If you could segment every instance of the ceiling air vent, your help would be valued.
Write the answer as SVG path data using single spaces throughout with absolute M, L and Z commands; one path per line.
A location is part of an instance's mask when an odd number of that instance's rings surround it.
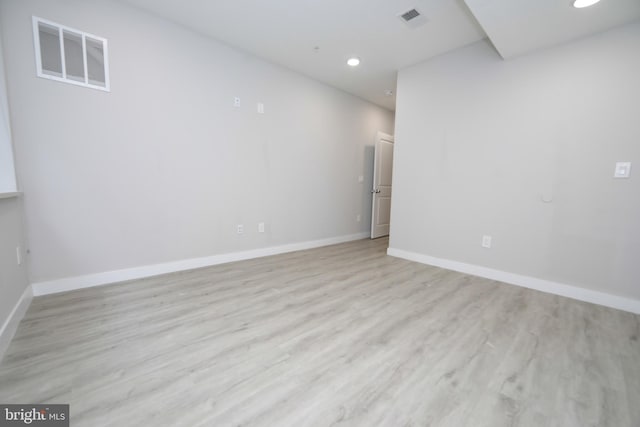
M 402 19 L 403 19 L 408 22 L 409 21 L 421 15 L 420 14 L 416 9 L 412 9 L 406 12 L 401 15 Z
M 414 8 L 409 10 L 398 15 L 399 18 L 407 25 L 412 28 L 416 28 L 424 24 L 428 21 L 417 9 Z

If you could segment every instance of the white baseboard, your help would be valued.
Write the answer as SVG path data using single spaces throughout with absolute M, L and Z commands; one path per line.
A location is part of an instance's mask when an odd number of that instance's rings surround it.
M 371 235 L 367 232 L 355 234 L 324 239 L 244 251 L 183 260 L 165 263 L 111 271 L 87 275 L 40 282 L 32 284 L 33 296 L 39 296 L 75 290 L 153 276 L 238 261 L 309 249 L 357 240 L 366 238 Z
M 605 293 L 584 288 L 526 276 L 485 267 L 416 253 L 388 247 L 387 253 L 388 255 L 420 263 L 443 268 L 511 284 L 544 292 L 613 308 L 634 313 L 640 315 L 640 300 L 633 299 Z
M 1 361 L 7 349 L 17 330 L 19 323 L 23 318 L 27 311 L 33 298 L 32 288 L 28 285 L 27 287 L 0 329 L 0 361 Z

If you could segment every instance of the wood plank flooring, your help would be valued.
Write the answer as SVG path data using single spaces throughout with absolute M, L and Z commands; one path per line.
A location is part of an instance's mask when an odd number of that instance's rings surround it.
M 0 366 L 0 403 L 70 403 L 72 426 L 513 426 L 640 427 L 640 316 L 385 256 L 387 239 L 361 241 L 37 298 L 32 304 Z

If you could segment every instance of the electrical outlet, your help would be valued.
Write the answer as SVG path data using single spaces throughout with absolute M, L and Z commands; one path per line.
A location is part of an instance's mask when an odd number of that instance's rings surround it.
M 363 183 L 364 178 L 361 174 L 358 178 L 358 182 L 361 183 Z
M 260 222 L 259 224 L 258 222 L 258 232 L 260 233 L 264 233 L 265 231 L 265 226 L 264 222 Z
M 237 108 L 241 107 L 241 99 L 238 97 L 234 97 L 234 107 L 239 107 Z
M 614 178 L 629 178 L 630 174 L 631 166 L 631 162 L 617 162 L 615 166 Z
M 488 235 L 484 235 L 482 238 L 482 247 L 487 248 L 491 248 L 492 241 L 492 237 Z
M 356 221 L 359 222 L 361 221 L 361 216 L 359 213 L 356 217 Z
M 237 227 L 237 234 L 243 234 L 244 232 L 244 228 L 242 224 L 238 224 Z

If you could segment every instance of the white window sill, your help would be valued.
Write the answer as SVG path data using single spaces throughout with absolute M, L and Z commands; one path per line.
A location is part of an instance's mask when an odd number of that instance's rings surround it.
M 0 192 L 0 199 L 4 199 L 8 198 L 19 197 L 22 195 L 22 192 Z

